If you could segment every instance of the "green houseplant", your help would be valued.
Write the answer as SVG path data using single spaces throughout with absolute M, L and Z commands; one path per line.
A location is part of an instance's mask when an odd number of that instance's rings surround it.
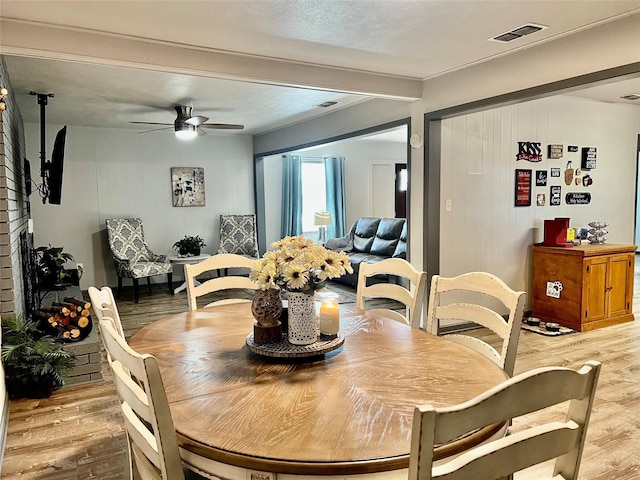
M 53 247 L 51 245 L 38 247 L 35 251 L 36 255 L 37 280 L 40 288 L 53 289 L 65 284 L 70 278 L 69 274 L 65 271 L 64 267 L 67 261 L 74 261 L 74 257 L 70 254 L 63 251 L 64 247 Z
M 50 336 L 44 335 L 37 327 L 35 322 L 22 316 L 11 315 L 2 319 L 2 358 L 5 370 L 6 384 L 10 398 L 45 398 L 50 396 L 53 391 L 63 386 L 74 363 L 75 355 L 64 349 L 62 344 L 57 342 Z
M 200 255 L 202 247 L 206 246 L 204 241 L 201 237 L 197 236 L 186 236 L 182 239 L 173 244 L 173 248 L 177 250 L 178 254 L 182 256 L 193 256 Z

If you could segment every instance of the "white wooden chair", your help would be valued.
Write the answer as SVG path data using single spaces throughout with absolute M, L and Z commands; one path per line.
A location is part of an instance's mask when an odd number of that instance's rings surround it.
M 464 334 L 449 334 L 447 338 L 467 346 L 481 353 L 497 363 L 509 376 L 513 375 L 523 313 L 527 292 L 511 290 L 500 278 L 485 272 L 472 272 L 451 278 L 447 278 L 436 275 L 432 278 L 428 304 L 427 331 L 435 335 L 439 334 L 440 322 L 444 320 L 471 322 L 489 329 L 499 336 L 502 341 L 499 351 L 484 341 Z M 490 301 L 487 305 L 476 303 L 481 295 Z M 502 315 L 508 313 L 507 319 Z
M 99 290 L 93 286 L 88 287 L 88 293 L 91 300 L 91 304 L 98 323 L 103 317 L 110 317 L 115 323 L 116 329 L 121 336 L 125 338 L 124 332 L 114 296 L 111 289 L 107 286 L 103 287 Z
M 259 288 L 257 284 L 251 280 L 247 276 L 233 275 L 209 279 L 196 286 L 195 278 L 204 273 L 209 272 L 232 269 L 239 269 L 250 270 L 254 265 L 256 260 L 251 258 L 236 254 L 216 254 L 196 264 L 185 265 L 185 280 L 187 284 L 187 289 L 188 305 L 190 310 L 198 309 L 197 298 L 210 293 L 232 289 L 248 289 L 255 290 Z M 222 304 L 251 302 L 251 299 L 232 298 L 228 298 L 207 304 L 203 308 Z
M 426 272 L 418 271 L 406 260 L 399 258 L 390 258 L 374 264 L 369 264 L 364 262 L 360 264 L 358 274 L 356 307 L 364 310 L 366 306 L 366 300 L 372 298 L 384 298 L 394 300 L 405 305 L 406 310 L 404 315 L 398 311 L 387 309 L 371 308 L 366 311 L 373 313 L 379 313 L 419 329 L 426 279 Z M 367 281 L 370 277 L 381 274 L 391 275 L 410 282 L 407 289 L 402 284 L 389 283 L 375 283 L 367 286 Z
M 416 407 L 414 412 L 409 474 L 409 480 L 457 479 L 492 480 L 509 477 L 515 472 L 555 458 L 553 480 L 577 480 L 589 419 L 591 412 L 601 364 L 595 361 L 586 362 L 579 371 L 558 367 L 539 368 L 516 376 L 469 401 L 453 407 L 435 408 L 429 405 Z M 448 442 L 475 429 L 510 420 L 566 401 L 567 414 L 565 421 L 547 421 L 472 448 L 456 457 L 441 460 L 434 466 L 433 456 L 434 446 Z
M 133 477 L 148 480 L 164 480 L 205 479 L 191 470 L 184 471 L 171 414 L 156 359 L 149 354 L 142 355 L 133 350 L 115 328 L 114 320 L 105 316 L 100 320 L 99 325 L 109 364 L 112 372 L 124 419 L 130 449 L 131 463 L 131 470 L 139 474 Z

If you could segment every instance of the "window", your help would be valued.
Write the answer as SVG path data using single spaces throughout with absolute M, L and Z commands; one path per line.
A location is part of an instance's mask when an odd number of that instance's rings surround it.
M 302 158 L 302 229 L 304 233 L 318 231 L 318 227 L 314 225 L 314 216 L 315 212 L 326 211 L 326 183 L 324 162 L 321 160 L 309 160 Z

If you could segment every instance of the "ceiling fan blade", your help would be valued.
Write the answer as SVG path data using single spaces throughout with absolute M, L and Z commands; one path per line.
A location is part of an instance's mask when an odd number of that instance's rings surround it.
M 209 118 L 208 117 L 197 115 L 199 116 L 194 116 L 189 118 L 184 121 L 184 123 L 192 125 L 197 126 L 204 124 Z
M 149 122 L 131 121 L 128 123 L 136 124 L 155 125 L 164 125 L 169 126 L 174 124 L 172 123 Z
M 200 127 L 202 127 L 212 129 L 220 129 L 239 130 L 244 129 L 244 125 L 232 124 L 210 123 L 204 123 L 206 124 L 201 124 Z
M 165 127 L 148 130 L 139 132 L 137 133 L 140 134 L 147 133 L 156 131 L 167 130 L 173 129 L 172 125 L 171 127 Z

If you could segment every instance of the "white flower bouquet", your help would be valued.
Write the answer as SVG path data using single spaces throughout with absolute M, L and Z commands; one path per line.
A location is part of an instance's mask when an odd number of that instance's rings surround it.
M 323 288 L 327 279 L 337 278 L 347 273 L 353 272 L 348 255 L 343 252 L 335 252 L 315 243 L 311 240 L 301 235 L 285 238 L 272 244 L 272 249 L 264 254 L 262 258 L 257 261 L 250 273 L 250 278 L 254 281 L 264 290 L 275 288 L 279 288 L 283 290 L 305 292 L 311 293 L 318 289 Z

